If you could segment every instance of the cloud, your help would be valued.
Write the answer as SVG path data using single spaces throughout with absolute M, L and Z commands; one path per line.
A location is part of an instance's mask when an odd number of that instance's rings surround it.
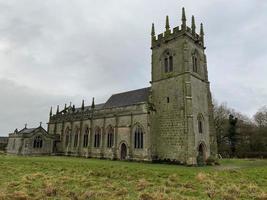
M 246 114 L 251 115 L 266 102 L 267 79 L 264 77 L 267 72 L 266 50 L 267 40 L 264 40 L 267 29 L 265 25 L 267 21 L 267 2 L 263 1 L 237 0 L 238 1 L 220 0 L 194 1 L 190 0 L 170 1 L 154 0 L 141 1 L 119 0 L 100 1 L 92 0 L 45 0 L 26 0 L 22 1 L 10 0 L 6 1 L 0 0 L 0 84 L 0 104 L 2 111 L 0 116 L 1 120 L 0 135 L 5 135 L 16 127 L 21 128 L 25 122 L 32 122 L 32 126 L 41 121 L 46 121 L 50 106 L 63 105 L 71 101 L 78 106 L 83 98 L 89 105 L 93 96 L 99 104 L 104 102 L 111 94 L 124 91 L 148 86 L 150 79 L 150 30 L 152 21 L 156 26 L 156 33 L 164 31 L 165 16 L 169 14 L 172 27 L 180 25 L 181 7 L 185 5 L 188 19 L 194 13 L 198 25 L 203 21 L 205 29 L 209 74 L 213 96 L 220 102 L 227 101 L 228 105 Z

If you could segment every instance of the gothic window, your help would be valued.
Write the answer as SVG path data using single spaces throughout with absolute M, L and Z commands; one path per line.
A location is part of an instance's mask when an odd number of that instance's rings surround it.
M 142 149 L 143 147 L 144 135 L 142 127 L 138 126 L 136 126 L 134 133 L 134 147 L 137 149 Z
M 94 139 L 94 146 L 95 148 L 99 148 L 100 146 L 101 134 L 101 130 L 98 126 L 95 130 Z
M 173 56 L 168 52 L 164 54 L 164 69 L 165 73 L 172 72 L 173 70 Z
M 68 127 L 65 132 L 65 146 L 66 148 L 69 144 L 69 138 L 70 130 Z
M 203 132 L 203 123 L 204 119 L 202 115 L 200 114 L 199 114 L 198 118 L 197 122 L 198 120 L 198 131 L 201 135 Z
M 88 145 L 88 140 L 89 132 L 89 128 L 87 127 L 84 134 L 83 141 L 83 147 L 87 147 Z
M 78 140 L 79 130 L 80 132 L 79 128 L 76 128 L 75 134 L 74 137 L 74 147 L 77 147 L 78 143 Z
M 164 59 L 165 73 L 167 73 L 169 68 L 168 63 L 168 58 L 166 58 Z
M 172 72 L 173 70 L 173 57 L 171 56 L 169 56 L 169 71 Z
M 110 126 L 108 127 L 107 142 L 107 147 L 110 148 L 113 146 L 114 140 L 114 128 Z
M 193 72 L 198 73 L 199 73 L 199 56 L 197 51 L 196 49 L 192 55 L 192 60 Z
M 33 148 L 42 148 L 43 144 L 43 141 L 41 136 L 38 136 L 34 138 Z

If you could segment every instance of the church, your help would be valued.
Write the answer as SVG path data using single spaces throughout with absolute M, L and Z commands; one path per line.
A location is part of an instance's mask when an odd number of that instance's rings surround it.
M 171 29 L 168 16 L 166 18 L 165 32 L 156 36 L 154 24 L 152 24 L 151 41 L 152 58 L 151 63 L 151 76 L 150 87 L 143 88 L 112 95 L 104 104 L 96 104 L 94 98 L 90 106 L 85 106 L 83 100 L 80 107 L 73 105 L 66 106 L 61 110 L 58 105 L 55 115 L 51 108 L 47 131 L 41 128 L 30 131 L 26 129 L 10 134 L 7 152 L 12 153 L 11 149 L 16 147 L 14 143 L 20 132 L 31 134 L 32 142 L 21 145 L 21 152 L 30 152 L 23 148 L 37 148 L 36 140 L 38 136 L 38 152 L 41 154 L 75 156 L 95 158 L 156 162 L 165 161 L 191 165 L 197 164 L 197 158 L 201 156 L 204 160 L 211 156 L 216 156 L 217 152 L 216 136 L 214 125 L 212 100 L 208 78 L 207 61 L 205 52 L 204 33 L 203 25 L 201 23 L 199 34 L 197 31 L 194 16 L 190 20 L 190 26 L 186 25 L 188 20 L 183 7 L 181 25 Z

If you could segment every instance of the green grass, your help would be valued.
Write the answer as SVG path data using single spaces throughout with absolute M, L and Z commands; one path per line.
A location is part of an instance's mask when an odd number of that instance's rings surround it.
M 229 200 L 234 199 L 256 199 L 260 200 L 267 199 L 267 160 L 223 160 L 221 166 L 207 167 L 189 167 L 172 165 L 126 162 L 66 157 L 21 157 L 0 155 L 0 199 L 16 199 L 20 200 L 29 199 L 101 199 L 140 199 L 144 200 L 157 199 L 225 199 Z

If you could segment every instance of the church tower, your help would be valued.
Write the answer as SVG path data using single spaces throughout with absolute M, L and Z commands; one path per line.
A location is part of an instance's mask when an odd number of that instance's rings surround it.
M 151 117 L 152 151 L 152 155 L 154 160 L 163 160 L 180 162 L 188 165 L 196 164 L 199 158 L 206 159 L 210 156 L 215 156 L 217 152 L 216 138 L 213 119 L 213 109 L 209 83 L 208 79 L 207 62 L 205 52 L 203 24 L 200 25 L 200 32 L 197 33 L 194 15 L 191 19 L 191 27 L 187 27 L 187 20 L 184 7 L 182 10 L 182 23 L 180 27 L 176 27 L 171 30 L 168 15 L 166 18 L 165 32 L 156 36 L 154 24 L 152 24 L 151 41 L 152 58 L 151 103 L 153 107 L 153 112 L 151 112 Z

